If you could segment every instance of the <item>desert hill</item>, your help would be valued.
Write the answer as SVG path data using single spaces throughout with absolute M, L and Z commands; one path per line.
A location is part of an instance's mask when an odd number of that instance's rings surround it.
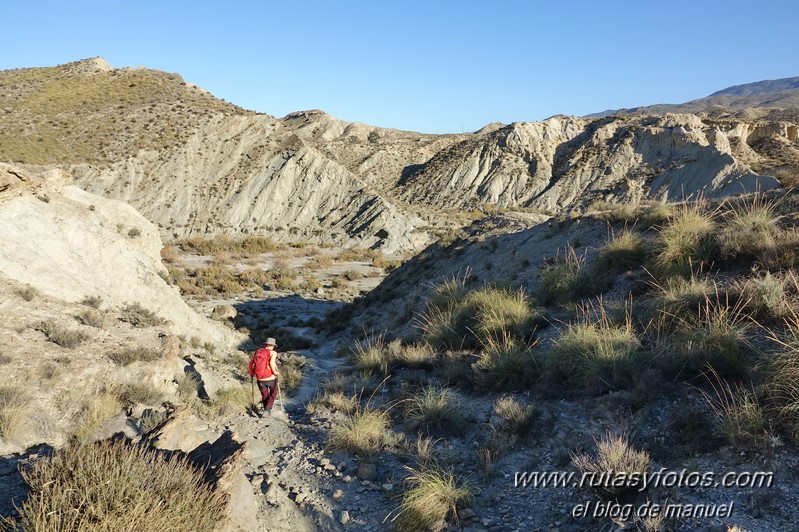
M 173 74 L 139 68 L 115 69 L 97 58 L 50 68 L 12 70 L 0 73 L 2 100 L 0 158 L 32 165 L 34 171 L 55 166 L 71 174 L 77 185 L 90 192 L 130 203 L 158 226 L 164 239 L 223 234 L 268 236 L 278 241 L 329 243 L 345 247 L 373 247 L 389 253 L 415 251 L 463 221 L 462 212 L 486 207 L 525 209 L 552 214 L 584 209 L 596 200 L 635 201 L 645 198 L 712 196 L 777 186 L 776 176 L 790 176 L 797 167 L 796 121 L 734 118 L 714 119 L 679 113 L 663 117 L 619 115 L 601 118 L 556 117 L 537 123 L 492 124 L 473 134 L 428 135 L 347 122 L 317 110 L 296 112 L 280 118 L 249 112 L 217 99 Z

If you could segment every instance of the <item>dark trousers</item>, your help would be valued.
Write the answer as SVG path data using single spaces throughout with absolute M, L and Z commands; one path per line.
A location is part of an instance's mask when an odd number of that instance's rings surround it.
M 260 390 L 262 397 L 262 404 L 266 410 L 271 410 L 278 395 L 278 380 L 276 377 L 274 380 L 266 381 L 257 381 L 259 390 Z

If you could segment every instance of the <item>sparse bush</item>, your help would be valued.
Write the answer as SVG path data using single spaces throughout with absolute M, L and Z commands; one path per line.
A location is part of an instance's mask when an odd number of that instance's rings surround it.
M 12 440 L 21 434 L 27 424 L 30 412 L 30 398 L 25 390 L 22 387 L 6 385 L 7 386 L 0 386 L 0 437 L 6 442 Z
M 364 373 L 376 373 L 384 377 L 388 375 L 391 367 L 394 361 L 394 350 L 388 349 L 382 336 L 368 338 L 356 344 L 351 352 L 351 356 L 353 365 L 356 369 Z
M 227 415 L 245 410 L 253 404 L 255 399 L 251 391 L 251 386 L 246 386 L 238 384 L 234 384 L 228 387 L 218 389 L 212 398 L 209 405 L 213 414 L 218 415 Z
M 795 440 L 799 440 L 799 318 L 795 315 L 786 320 L 786 332 L 784 336 L 772 331 L 768 334 L 771 340 L 779 346 L 779 350 L 769 358 L 765 368 L 766 382 L 766 388 L 773 403 L 776 408 L 779 424 Z
M 130 238 L 138 238 L 141 234 L 141 230 L 138 228 L 131 228 L 127 233 Z
M 163 399 L 163 394 L 157 389 L 142 383 L 131 382 L 123 386 L 120 393 L 120 399 L 124 402 L 130 404 L 139 404 L 152 405 L 159 404 Z
M 84 310 L 79 313 L 76 317 L 78 321 L 85 325 L 94 327 L 99 328 L 103 328 L 105 321 L 105 316 L 101 313 L 89 310 Z
M 80 303 L 84 305 L 95 309 L 99 309 L 102 302 L 102 298 L 97 295 L 92 296 L 86 296 L 82 299 Z
M 348 270 L 346 271 L 341 275 L 349 281 L 354 281 L 363 278 L 363 274 L 359 271 L 355 270 Z
M 29 285 L 24 286 L 26 287 L 16 290 L 17 294 L 25 300 L 29 302 L 33 300 L 39 293 L 37 289 Z
M 224 498 L 202 482 L 202 474 L 183 458 L 120 442 L 105 442 L 100 444 L 73 446 L 56 451 L 52 457 L 37 461 L 33 467 L 21 472 L 30 489 L 28 497 L 19 510 L 21 527 L 25 530 L 84 530 L 88 531 L 137 529 L 142 530 L 168 530 L 175 529 L 212 532 L 224 511 Z
M 162 359 L 164 355 L 159 351 L 138 346 L 134 347 L 119 349 L 110 353 L 109 358 L 114 362 L 122 366 L 127 366 L 137 361 L 148 362 L 153 362 Z
M 717 293 L 718 287 L 708 278 L 693 274 L 688 277 L 674 277 L 668 278 L 661 284 L 655 284 L 656 291 L 653 298 L 656 309 L 672 320 L 694 320 L 701 308 L 712 294 Z
M 458 505 L 471 504 L 474 498 L 472 488 L 452 472 L 444 471 L 434 468 L 418 470 L 411 470 L 412 474 L 405 481 L 408 485 L 408 489 L 404 492 L 397 516 L 394 519 L 396 529 L 400 532 L 416 532 L 422 530 L 442 529 L 446 520 L 456 517 Z
M 38 329 L 46 335 L 48 340 L 61 346 L 68 349 L 75 348 L 90 337 L 80 331 L 67 329 L 59 325 L 53 320 L 46 320 L 39 325 Z
M 133 326 L 139 328 L 146 328 L 165 324 L 165 320 L 159 317 L 153 312 L 143 307 L 138 303 L 134 303 L 124 306 L 120 311 L 120 320 L 129 323 Z
M 391 435 L 388 415 L 382 411 L 367 408 L 367 409 L 357 411 L 332 429 L 328 443 L 332 451 L 347 451 L 352 452 L 364 459 L 372 459 L 390 440 Z
M 464 427 L 465 420 L 461 411 L 460 403 L 455 392 L 448 388 L 439 388 L 431 386 L 425 386 L 420 389 L 404 402 L 404 416 L 410 421 L 413 428 L 429 430 L 431 429 L 442 430 L 452 433 L 461 433 Z
M 55 363 L 51 362 L 46 362 L 38 366 L 39 375 L 45 380 L 49 380 L 53 378 L 58 372 L 58 367 Z
M 347 414 L 351 414 L 355 412 L 359 403 L 355 397 L 348 396 L 340 391 L 324 392 L 322 397 L 309 403 L 309 411 L 311 411 L 318 405 L 322 405 L 334 411 Z
M 121 411 L 122 406 L 117 394 L 107 390 L 98 390 L 84 397 L 82 406 L 76 415 L 74 422 L 74 435 L 78 441 L 83 442 L 90 438 L 98 428 Z
M 650 456 L 644 451 L 639 451 L 629 445 L 626 436 L 607 433 L 605 437 L 599 440 L 595 439 L 596 451 L 596 456 L 585 454 L 572 454 L 572 463 L 582 474 L 589 473 L 600 475 L 617 475 L 621 473 L 626 473 L 629 479 L 633 473 L 644 475 L 650 463 Z M 604 483 L 596 488 L 599 492 L 612 497 L 616 497 L 625 492 L 638 489 L 638 485 L 625 484 L 624 486 L 613 486 L 608 483 Z
M 397 352 L 394 358 L 396 363 L 402 366 L 413 368 L 429 367 L 436 361 L 436 353 L 429 344 L 414 344 L 412 345 L 398 346 Z
M 793 306 L 789 296 L 789 287 L 794 292 L 799 291 L 799 284 L 792 272 L 789 276 L 776 275 L 766 272 L 763 276 L 751 278 L 738 283 L 737 289 L 740 294 L 740 299 L 752 316 L 760 319 L 781 321 L 793 313 Z
M 0 365 L 3 365 L 11 363 L 13 361 L 13 357 L 7 354 L 3 353 L 1 354 L 0 355 Z
M 304 367 L 307 363 L 307 358 L 293 353 L 282 357 L 279 364 L 280 378 L 279 384 L 287 393 L 295 391 L 299 386 L 302 380 Z
M 192 400 L 198 397 L 199 390 L 201 383 L 199 375 L 193 373 L 187 374 L 185 373 L 177 379 L 177 389 L 179 396 L 187 400 Z
M 523 405 L 517 400 L 511 397 L 501 397 L 494 402 L 493 408 L 495 413 L 502 418 L 506 426 L 513 432 L 520 436 L 524 436 L 531 430 L 535 415 L 535 408 L 531 405 Z

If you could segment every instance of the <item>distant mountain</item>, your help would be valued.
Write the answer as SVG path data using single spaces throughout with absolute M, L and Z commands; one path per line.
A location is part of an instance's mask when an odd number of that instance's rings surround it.
M 601 117 L 616 114 L 639 114 L 696 113 L 706 111 L 711 111 L 717 114 L 724 112 L 730 113 L 746 109 L 766 108 L 771 109 L 787 109 L 799 107 L 799 77 L 793 77 L 774 80 L 767 80 L 733 86 L 717 91 L 706 97 L 679 104 L 661 104 L 613 110 L 608 110 L 588 115 L 588 117 Z
M 723 89 L 712 94 L 708 97 L 719 96 L 735 96 L 742 97 L 762 95 L 766 94 L 771 95 L 782 92 L 799 90 L 799 77 L 792 77 L 775 80 L 767 80 L 734 86 Z

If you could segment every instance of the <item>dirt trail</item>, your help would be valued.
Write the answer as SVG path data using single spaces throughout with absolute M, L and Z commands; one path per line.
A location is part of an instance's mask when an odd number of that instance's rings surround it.
M 291 330 L 314 342 L 317 346 L 310 349 L 291 351 L 307 358 L 300 385 L 289 395 L 283 391 L 270 417 L 258 418 L 251 412 L 242 412 L 219 421 L 216 430 L 232 429 L 250 447 L 243 474 L 250 480 L 258 502 L 257 531 L 366 530 L 384 530 L 389 526 L 382 521 L 394 505 L 390 498 L 391 492 L 376 484 L 358 479 L 356 474 L 358 465 L 353 457 L 343 454 L 331 454 L 325 447 L 332 420 L 306 414 L 305 405 L 315 397 L 320 381 L 331 375 L 345 360 L 336 357 L 338 340 L 315 335 L 311 329 L 287 327 L 285 323 L 294 323 L 314 317 L 321 318 L 330 307 L 329 303 L 308 301 L 298 297 L 282 297 L 239 304 L 239 308 L 257 314 L 283 317 L 275 325 Z M 253 398 L 260 397 L 256 387 Z

